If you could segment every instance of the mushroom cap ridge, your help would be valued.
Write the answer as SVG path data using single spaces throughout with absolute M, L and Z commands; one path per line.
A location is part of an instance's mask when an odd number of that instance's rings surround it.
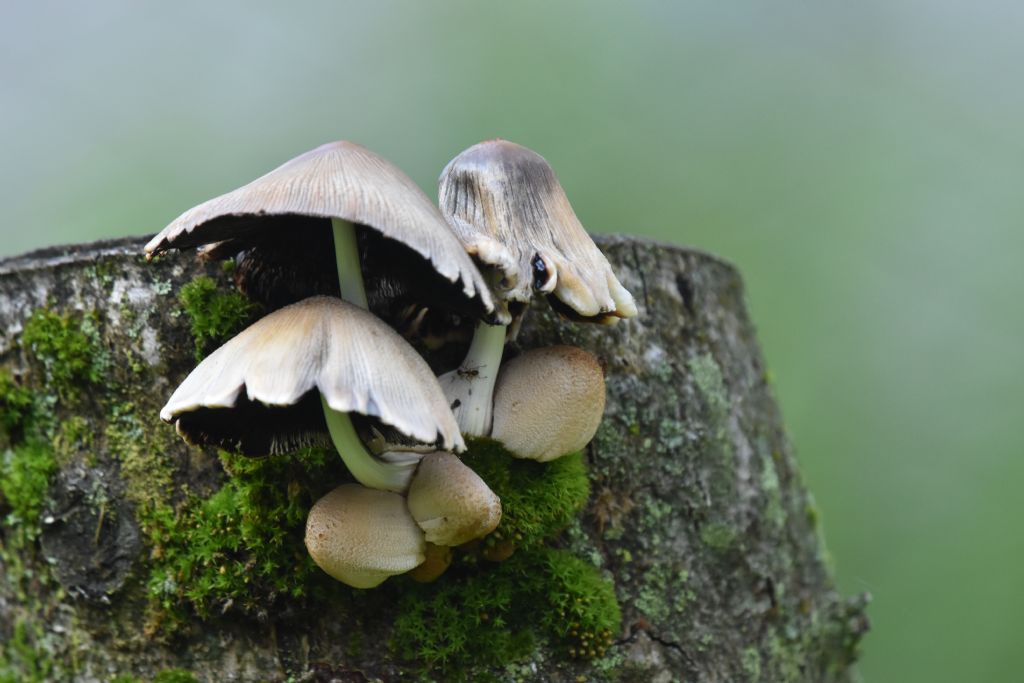
M 262 446 L 246 440 L 249 428 L 259 433 L 263 426 L 230 417 L 235 407 L 245 410 L 257 403 L 263 419 L 275 408 L 308 405 L 310 393 L 318 389 L 333 410 L 373 417 L 420 442 L 447 449 L 464 450 L 463 439 L 443 393 L 427 363 L 399 335 L 372 314 L 334 297 L 313 297 L 268 314 L 212 353 L 184 380 L 161 411 L 161 418 L 169 422 L 176 421 L 179 433 L 196 443 L 212 443 L 259 455 Z
M 620 283 L 607 260 L 587 233 L 576 216 L 553 170 L 544 158 L 526 147 L 504 140 L 489 140 L 470 147 L 452 159 L 442 172 L 439 181 L 439 202 L 441 210 L 467 249 L 479 262 L 496 268 L 504 278 L 497 288 L 504 300 L 528 302 L 536 291 L 547 295 L 556 309 L 573 319 L 606 322 L 637 315 L 637 308 L 631 295 Z
M 408 176 L 394 165 L 366 148 L 348 141 L 336 141 L 304 153 L 242 187 L 207 201 L 185 212 L 152 238 L 145 248 L 147 255 L 152 256 L 171 249 L 181 249 L 225 241 L 244 242 L 257 236 L 264 229 L 286 230 L 289 223 L 271 219 L 292 215 L 325 219 L 336 218 L 372 228 L 388 238 L 406 245 L 428 262 L 437 273 L 450 282 L 462 284 L 462 292 L 467 298 L 478 300 L 483 311 L 490 313 L 495 307 L 488 287 L 448 225 L 430 200 Z

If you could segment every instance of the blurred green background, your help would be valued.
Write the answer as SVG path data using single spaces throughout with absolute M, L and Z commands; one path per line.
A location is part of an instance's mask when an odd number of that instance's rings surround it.
M 1024 475 L 1024 302 L 1024 279 L 1019 264 L 1024 241 L 1024 5 L 1008 2 L 867 0 L 855 3 L 763 2 L 307 2 L 54 2 L 4 3 L 0 28 L 0 148 L 3 158 L 1 256 L 55 243 L 155 232 L 189 206 L 243 183 L 307 148 L 341 137 L 361 142 L 402 166 L 432 197 L 439 169 L 453 154 L 482 139 L 501 136 L 537 149 L 554 165 L 583 223 L 592 230 L 646 235 L 712 250 L 739 265 L 807 482 L 819 500 L 841 590 L 875 594 L 861 671 L 865 681 L 1017 681 L 1024 612 L 1022 509 L 1018 492 Z

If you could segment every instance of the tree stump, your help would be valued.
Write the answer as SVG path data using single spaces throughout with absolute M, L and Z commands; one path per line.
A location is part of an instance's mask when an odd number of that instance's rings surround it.
M 459 669 L 428 665 L 396 644 L 392 634 L 409 583 L 393 579 L 383 586 L 386 601 L 340 586 L 327 601 L 288 583 L 305 552 L 300 537 L 258 528 L 247 531 L 272 544 L 285 566 L 235 566 L 248 550 L 172 546 L 181 524 L 231 524 L 269 525 L 257 517 L 231 522 L 233 511 L 207 504 L 225 488 L 232 465 L 214 452 L 187 447 L 158 416 L 159 408 L 195 363 L 196 352 L 208 351 L 253 311 L 232 289 L 230 267 L 178 254 L 147 263 L 141 256 L 143 240 L 127 240 L 49 249 L 0 262 L 0 516 L 0 680 L 396 681 L 401 680 L 649 681 L 849 681 L 866 623 L 866 595 L 843 600 L 834 588 L 812 498 L 801 482 L 745 306 L 741 280 L 733 266 L 705 253 L 628 237 L 598 237 L 597 242 L 637 301 L 640 317 L 609 327 L 567 323 L 541 303 L 530 310 L 516 343 L 523 349 L 560 343 L 577 345 L 597 354 L 605 369 L 608 394 L 605 420 L 583 456 L 592 488 L 585 508 L 549 545 L 575 554 L 613 584 L 623 617 L 606 650 L 566 649 L 538 636 L 526 655 L 511 663 L 473 661 Z M 307 504 L 301 475 L 283 468 L 280 497 L 292 512 Z M 252 596 L 217 602 L 218 582 L 251 580 Z M 206 308 L 184 306 L 179 295 L 189 282 L 191 295 Z M 175 572 L 158 570 L 171 553 L 179 553 Z M 209 574 L 182 572 L 203 562 L 211 566 Z M 539 616 L 554 606 L 541 603 L 526 606 Z M 478 615 L 481 632 L 501 627 Z M 187 585 L 196 575 L 209 584 Z

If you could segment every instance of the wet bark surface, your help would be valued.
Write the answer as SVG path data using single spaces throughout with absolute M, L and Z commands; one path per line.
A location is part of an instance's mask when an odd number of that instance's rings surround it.
M 566 323 L 540 302 L 529 312 L 512 351 L 554 344 L 575 344 L 596 354 L 605 368 L 608 393 L 605 419 L 585 455 L 593 492 L 579 519 L 555 544 L 581 554 L 614 583 L 624 618 L 611 648 L 597 660 L 567 660 L 541 643 L 528 660 L 502 669 L 480 669 L 498 680 L 577 681 L 848 681 L 866 623 L 866 597 L 842 598 L 834 588 L 812 498 L 802 483 L 745 306 L 741 277 L 731 265 L 704 253 L 632 238 L 604 237 L 596 240 L 639 305 L 640 316 L 611 327 Z M 147 681 L 168 669 L 184 669 L 199 680 L 385 680 L 445 679 L 395 655 L 379 625 L 366 626 L 379 640 L 350 645 L 363 620 L 299 601 L 256 617 L 231 613 L 200 619 L 173 636 L 163 636 L 146 622 L 147 571 L 156 547 L 138 520 L 139 488 L 149 462 L 162 490 L 202 497 L 215 492 L 226 477 L 215 454 L 187 447 L 156 416 L 160 405 L 194 365 L 194 342 L 176 292 L 200 274 L 230 289 L 230 276 L 217 264 L 198 262 L 193 255 L 172 255 L 147 264 L 141 256 L 141 239 L 50 249 L 0 262 L 0 368 L 52 408 L 56 457 L 36 519 L 18 519 L 13 502 L 1 498 L 0 617 L 0 676 L 13 671 L 25 680 L 110 680 L 120 674 Z M 87 321 L 99 357 L 93 374 L 65 382 L 81 388 L 73 397 L 60 389 L 60 377 L 23 338 L 24 326 L 41 309 Z M 0 443 L 9 462 L 20 435 L 9 426 Z

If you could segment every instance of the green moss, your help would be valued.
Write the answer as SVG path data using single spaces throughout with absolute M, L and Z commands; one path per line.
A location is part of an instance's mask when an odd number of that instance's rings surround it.
M 681 614 L 689 601 L 695 598 L 695 594 L 687 585 L 689 574 L 686 570 L 675 571 L 666 564 L 657 564 L 644 573 L 640 589 L 635 600 L 635 605 L 637 609 L 655 623 L 666 624 L 675 615 Z
M 57 468 L 55 457 L 49 445 L 38 441 L 32 441 L 20 445 L 5 454 L 0 466 L 0 491 L 11 511 L 8 520 L 9 525 L 18 522 L 28 527 L 34 527 L 44 504 L 50 480 Z
M 604 655 L 621 621 L 621 615 L 612 584 L 604 579 L 594 567 L 565 551 L 548 548 L 520 551 L 506 562 L 459 569 L 435 584 L 410 586 L 401 596 L 399 615 L 395 623 L 395 643 L 400 655 L 412 661 L 418 661 L 449 679 L 462 679 L 476 665 L 505 666 L 522 659 L 535 650 L 538 642 L 548 642 L 569 657 L 593 658 Z M 476 672 L 474 679 L 479 680 L 482 674 Z
M 500 525 L 485 541 L 491 545 L 507 540 L 520 548 L 536 547 L 570 524 L 584 505 L 590 493 L 589 482 L 581 453 L 571 454 L 547 463 L 513 458 L 498 442 L 488 439 L 474 439 L 468 445 L 468 452 L 461 457 L 476 472 L 502 500 L 502 519 Z
M 254 312 L 254 305 L 236 290 L 222 291 L 211 277 L 199 276 L 182 287 L 179 297 L 180 302 L 191 320 L 191 331 L 196 345 L 195 356 L 198 362 L 217 345 L 225 341 L 243 329 L 250 321 Z
M 323 493 L 344 476 L 340 459 L 331 451 L 308 449 L 294 455 L 252 459 L 222 453 L 222 464 L 232 476 L 217 493 L 206 499 L 190 498 L 176 510 L 168 505 L 156 505 L 147 515 L 147 529 L 155 558 L 148 583 L 154 616 L 158 622 L 169 618 L 171 627 L 193 614 L 205 619 L 231 609 L 252 616 L 261 614 L 281 598 L 299 598 L 333 584 L 313 563 L 306 552 L 303 540 L 306 516 L 310 507 Z
M 567 551 L 548 548 L 544 543 L 573 523 L 589 495 L 589 483 L 581 454 L 573 454 L 545 464 L 512 458 L 497 441 L 476 438 L 463 458 L 502 499 L 503 514 L 500 526 L 483 541 L 484 550 L 509 542 L 516 550 L 509 560 L 499 563 L 480 561 L 475 555 L 464 555 L 438 582 L 425 586 L 412 586 L 402 593 L 394 638 L 399 653 L 411 661 L 419 661 L 450 679 L 460 678 L 481 663 L 505 667 L 536 651 L 537 643 L 548 642 L 565 656 L 591 658 L 603 656 L 622 618 L 613 587 L 592 564 Z
M 165 669 L 154 677 L 152 683 L 198 683 L 197 678 L 189 672 L 182 669 Z
M 167 452 L 176 439 L 174 433 L 158 420 L 154 411 L 149 424 L 143 423 L 136 405 L 128 400 L 110 405 L 104 432 L 105 450 L 119 461 L 122 477 L 126 485 L 126 497 L 136 506 L 141 521 L 145 523 L 148 512 L 155 506 L 170 503 L 173 490 L 173 463 L 167 456 Z
M 21 337 L 21 344 L 42 367 L 47 387 L 55 392 L 63 400 L 76 400 L 86 386 L 98 384 L 103 377 L 108 362 L 107 355 L 101 344 L 98 319 L 95 313 L 83 315 L 68 313 L 61 314 L 45 309 L 39 309 L 26 321 Z
M 14 437 L 23 432 L 24 428 L 33 408 L 33 396 L 31 390 L 17 383 L 6 370 L 0 369 L 0 425 L 10 437 Z

